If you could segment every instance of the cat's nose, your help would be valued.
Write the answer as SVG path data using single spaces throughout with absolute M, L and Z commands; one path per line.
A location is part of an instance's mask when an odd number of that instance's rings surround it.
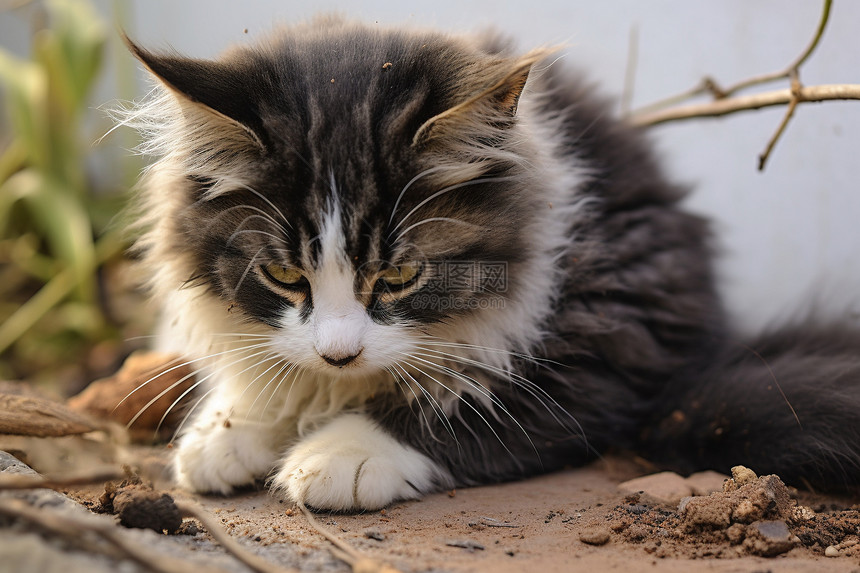
M 331 356 L 323 354 L 320 355 L 327 363 L 333 366 L 338 367 L 342 367 L 350 363 L 356 359 L 361 353 L 363 349 L 357 353 L 352 355 L 339 358 L 335 358 Z

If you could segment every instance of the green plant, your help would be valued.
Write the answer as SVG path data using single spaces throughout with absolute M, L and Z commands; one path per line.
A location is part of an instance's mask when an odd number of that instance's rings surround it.
M 4 97 L 11 131 L 8 144 L 0 153 L 0 260 L 4 263 L 0 269 L 0 376 L 21 376 L 36 368 L 50 368 L 81 357 L 81 352 L 101 340 L 118 336 L 102 307 L 97 273 L 125 247 L 118 231 L 108 225 L 124 197 L 95 188 L 86 167 L 93 152 L 92 138 L 83 137 L 83 126 L 88 99 L 101 69 L 107 35 L 101 19 L 87 0 L 46 0 L 43 5 L 48 25 L 33 34 L 31 59 L 23 61 L 0 48 L 0 88 Z

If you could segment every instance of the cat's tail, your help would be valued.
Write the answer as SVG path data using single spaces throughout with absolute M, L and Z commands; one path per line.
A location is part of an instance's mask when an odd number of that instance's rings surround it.
M 648 455 L 658 461 L 666 462 L 682 471 L 710 468 L 726 473 L 734 465 L 746 465 L 760 474 L 776 473 L 793 485 L 827 489 L 857 489 L 860 485 L 860 330 L 843 325 L 831 326 L 808 324 L 778 329 L 746 344 L 718 345 L 705 366 L 684 372 L 671 382 L 661 400 L 664 409 L 643 437 Z

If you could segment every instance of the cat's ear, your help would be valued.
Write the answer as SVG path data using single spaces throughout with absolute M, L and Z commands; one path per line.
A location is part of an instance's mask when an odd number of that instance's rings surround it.
M 426 146 L 432 142 L 442 140 L 449 136 L 461 139 L 467 134 L 472 133 L 479 136 L 488 129 L 504 129 L 513 124 L 519 101 L 533 66 L 554 51 L 550 49 L 537 49 L 513 61 L 504 61 L 496 64 L 488 86 L 464 101 L 429 119 L 419 127 L 413 138 L 412 147 L 420 148 Z
M 256 147 L 264 148 L 262 122 L 257 112 L 257 106 L 251 98 L 252 92 L 245 77 L 236 67 L 224 62 L 183 57 L 177 54 L 159 54 L 143 48 L 124 35 L 124 40 L 131 53 L 168 89 L 175 95 L 181 104 L 189 105 L 211 116 L 212 120 L 231 125 L 241 130 Z

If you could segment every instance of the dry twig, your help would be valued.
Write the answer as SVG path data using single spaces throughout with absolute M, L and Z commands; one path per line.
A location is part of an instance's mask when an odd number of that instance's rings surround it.
M 721 99 L 710 102 L 668 108 L 662 111 L 635 114 L 630 121 L 635 125 L 644 127 L 679 120 L 708 117 L 717 117 L 743 111 L 749 111 L 769 107 L 789 104 L 793 98 L 792 89 L 784 89 L 743 96 Z M 860 84 L 829 84 L 813 86 L 801 86 L 797 92 L 798 102 L 821 102 L 833 100 L 853 100 L 860 99 Z
M 833 0 L 824 0 L 822 14 L 813 38 L 801 54 L 783 70 L 746 79 L 725 88 L 721 87 L 713 78 L 706 77 L 696 86 L 684 92 L 641 108 L 630 116 L 630 122 L 637 126 L 649 126 L 668 122 L 694 118 L 722 116 L 740 111 L 760 109 L 764 107 L 788 104 L 786 114 L 764 150 L 759 156 L 759 170 L 763 170 L 769 156 L 793 115 L 798 104 L 805 102 L 819 102 L 833 100 L 860 100 L 860 84 L 849 84 L 802 86 L 799 78 L 800 68 L 810 57 L 820 42 L 829 19 Z M 751 87 L 788 78 L 791 82 L 790 89 L 774 91 L 747 96 L 732 97 L 737 93 Z M 683 102 L 703 94 L 711 94 L 714 100 L 701 104 L 678 106 Z
M 257 573 L 298 573 L 296 569 L 282 567 L 269 562 L 245 549 L 213 518 L 199 506 L 186 502 L 177 501 L 176 505 L 183 517 L 190 517 L 198 520 L 214 539 L 227 551 L 237 559 Z
M 49 478 L 24 474 L 0 474 L 0 490 L 19 490 L 43 488 L 56 490 L 76 486 L 93 484 L 122 479 L 126 477 L 126 473 L 116 469 L 106 469 L 91 472 L 69 475 L 62 477 Z
M 365 556 L 342 540 L 336 535 L 318 523 L 313 514 L 303 503 L 298 502 L 298 506 L 305 516 L 310 525 L 319 533 L 335 546 L 332 550 L 333 555 L 351 566 L 353 573 L 400 573 L 400 571 L 386 564 L 371 558 Z

